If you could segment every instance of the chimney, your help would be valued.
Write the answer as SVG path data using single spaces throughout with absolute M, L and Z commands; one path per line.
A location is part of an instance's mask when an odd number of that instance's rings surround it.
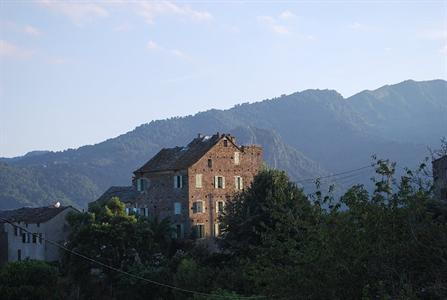
M 203 137 L 201 133 L 198 133 L 198 136 L 196 137 L 201 138 Z

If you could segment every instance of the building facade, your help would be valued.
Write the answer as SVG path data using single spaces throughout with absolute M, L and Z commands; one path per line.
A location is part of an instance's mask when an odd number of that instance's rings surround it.
M 432 164 L 434 183 L 434 192 L 436 197 L 441 200 L 446 201 L 447 201 L 447 155 L 445 155 L 433 161 Z
M 111 187 L 100 199 L 109 199 L 114 196 L 118 196 L 126 205 L 128 211 L 144 215 L 154 215 L 160 218 L 169 217 L 175 227 L 176 237 L 181 238 L 201 238 L 218 236 L 220 231 L 218 219 L 224 208 L 227 201 L 236 193 L 249 186 L 260 169 L 263 162 L 262 147 L 255 145 L 239 146 L 232 135 L 219 133 L 212 136 L 204 136 L 200 135 L 184 147 L 167 148 L 163 149 L 144 165 L 135 171 L 131 187 Z
M 0 220 L 0 265 L 5 263 L 27 259 L 41 260 L 51 262 L 60 260 L 60 249 L 56 246 L 46 242 L 44 239 L 48 239 L 55 242 L 64 243 L 67 239 L 69 232 L 69 226 L 66 220 L 67 214 L 71 212 L 79 212 L 71 206 L 65 207 L 52 207 L 25 208 L 0 211 L 0 218 L 8 220 L 8 222 Z M 18 227 L 25 228 L 28 232 Z

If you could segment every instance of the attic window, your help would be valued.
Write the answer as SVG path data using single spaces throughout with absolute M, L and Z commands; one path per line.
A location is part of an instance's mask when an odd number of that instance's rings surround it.
M 137 190 L 141 192 L 145 190 L 146 190 L 147 186 L 147 181 L 143 178 L 138 178 L 137 181 Z
M 228 140 L 225 139 L 223 142 L 224 147 L 227 147 L 228 145 Z
M 208 167 L 211 168 L 212 168 L 212 159 L 208 159 Z

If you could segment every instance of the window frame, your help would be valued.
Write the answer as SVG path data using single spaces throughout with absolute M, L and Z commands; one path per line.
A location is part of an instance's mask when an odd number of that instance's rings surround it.
M 236 165 L 240 165 L 240 154 L 237 150 L 235 153 L 234 151 L 234 158 L 233 158 L 235 166 Z
M 216 203 L 216 213 L 219 214 L 223 213 L 225 208 L 225 201 L 221 200 L 217 200 Z M 221 205 L 221 207 L 220 207 L 220 203 Z M 221 208 L 222 208 L 223 209 L 219 209 Z
M 225 189 L 225 177 L 221 175 L 217 175 L 215 176 L 214 177 L 214 185 L 216 189 Z M 221 179 L 221 184 L 219 184 L 219 179 Z
M 203 174 L 196 174 L 195 177 L 195 187 L 198 188 L 202 188 L 203 186 Z
M 195 225 L 195 234 L 197 239 L 202 239 L 206 237 L 206 231 L 205 224 L 203 223 L 198 223 L 196 224 Z M 199 228 L 201 228 L 200 233 L 201 233 L 199 236 Z
M 182 213 L 182 207 L 181 202 L 174 202 L 174 215 L 181 215 Z
M 183 188 L 183 175 L 179 174 L 175 175 L 174 176 L 174 187 L 175 189 L 179 189 Z
M 214 223 L 213 234 L 215 238 L 216 236 L 216 238 L 220 236 L 221 232 L 220 223 L 216 222 Z
M 242 191 L 244 189 L 243 182 L 243 177 L 239 175 L 236 175 L 235 178 L 235 189 L 238 191 Z
M 193 213 L 195 214 L 199 213 L 203 213 L 205 212 L 205 208 L 204 201 L 202 200 L 196 200 L 193 202 L 192 209 Z M 198 212 L 197 205 L 199 202 L 200 204 L 201 210 L 199 211 Z

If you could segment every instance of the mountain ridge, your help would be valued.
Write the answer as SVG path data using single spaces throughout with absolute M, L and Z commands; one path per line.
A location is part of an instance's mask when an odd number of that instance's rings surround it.
M 402 118 L 396 129 L 389 128 L 394 121 L 389 119 L 389 115 L 383 114 L 380 119 L 368 105 L 373 105 L 376 110 L 383 110 L 376 94 L 358 94 L 345 98 L 334 90 L 309 90 L 251 103 L 243 103 L 224 110 L 213 109 L 187 116 L 152 121 L 141 125 L 128 132 L 92 145 L 56 152 L 41 153 L 37 155 L 23 156 L 19 159 L 0 159 L 9 167 L 0 168 L 0 176 L 10 174 L 19 181 L 24 180 L 34 186 L 33 179 L 38 177 L 36 189 L 40 188 L 45 192 L 19 193 L 25 189 L 16 186 L 9 180 L 0 180 L 0 206 L 15 199 L 18 206 L 31 196 L 51 200 L 60 197 L 63 201 L 83 207 L 111 185 L 129 185 L 133 171 L 162 148 L 185 145 L 198 133 L 237 132 L 243 137 L 239 141 L 263 140 L 265 144 L 267 162 L 274 167 L 285 169 L 294 180 L 306 177 L 315 177 L 360 166 L 370 161 L 372 154 L 397 160 L 404 165 L 412 166 L 422 159 L 426 151 L 427 141 L 439 140 L 442 130 L 434 132 L 426 129 L 439 123 L 431 118 L 426 119 L 416 110 L 391 106 L 393 116 L 406 112 L 414 114 L 418 118 Z M 401 85 L 397 84 L 382 88 L 392 90 L 394 97 L 400 100 L 407 98 L 412 105 L 417 97 L 429 97 L 422 102 L 441 103 L 440 110 L 447 115 L 447 111 L 442 104 L 447 102 L 447 82 L 435 80 L 433 86 L 430 82 L 412 82 Z M 402 134 L 401 130 L 412 126 L 411 121 L 422 127 L 419 131 L 427 134 L 430 138 L 419 141 L 410 134 Z M 77 191 L 70 185 L 71 180 L 80 187 Z M 22 168 L 23 179 L 15 168 Z M 408 85 L 415 90 L 408 92 Z M 361 106 L 362 98 L 367 105 Z

